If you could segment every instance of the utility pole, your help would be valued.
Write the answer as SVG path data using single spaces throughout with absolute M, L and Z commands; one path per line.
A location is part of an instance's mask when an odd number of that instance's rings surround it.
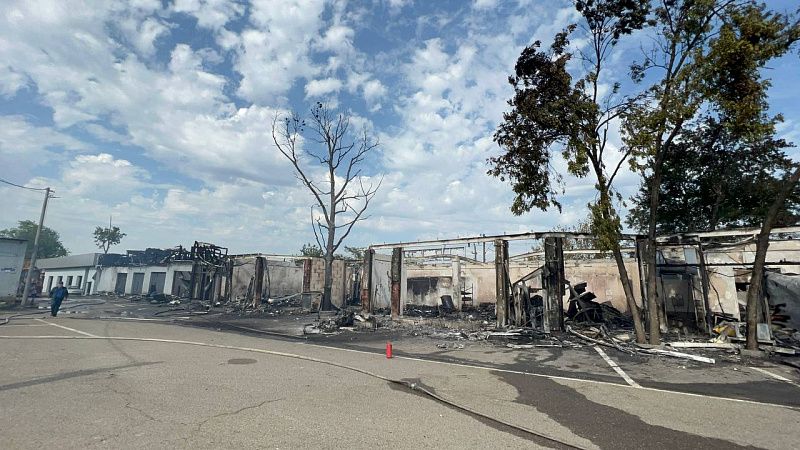
M 25 281 L 21 305 L 23 307 L 27 306 L 30 289 L 31 280 L 37 257 L 40 237 L 46 212 L 47 205 L 51 194 L 51 190 L 48 186 L 45 190 L 45 196 L 41 212 L 40 219 L 35 237 L 33 250 L 28 270 Z

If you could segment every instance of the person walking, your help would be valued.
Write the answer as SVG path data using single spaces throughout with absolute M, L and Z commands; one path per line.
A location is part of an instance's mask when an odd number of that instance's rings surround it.
M 69 296 L 67 288 L 63 287 L 63 282 L 59 281 L 56 287 L 50 292 L 51 302 L 51 313 L 52 317 L 56 317 L 61 305 L 62 301 Z

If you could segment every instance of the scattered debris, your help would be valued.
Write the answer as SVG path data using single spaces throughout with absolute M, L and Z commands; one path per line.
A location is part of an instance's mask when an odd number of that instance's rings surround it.
M 714 364 L 715 360 L 712 358 L 658 348 L 652 348 L 641 344 L 629 345 L 623 347 L 612 339 L 602 340 L 587 336 L 576 331 L 571 326 L 567 326 L 567 331 L 585 341 L 604 346 L 614 348 L 623 352 L 631 354 L 635 353 L 661 355 L 692 360 L 694 361 Z M 607 331 L 605 334 L 601 328 L 597 333 L 607 335 Z
M 569 305 L 565 315 L 575 323 L 604 323 L 628 327 L 632 325 L 631 320 L 614 307 L 606 303 L 599 303 L 594 300 L 598 297 L 592 292 L 586 290 L 587 282 L 580 282 L 573 285 L 569 285 L 570 291 Z
M 436 345 L 437 348 L 444 349 L 464 349 L 466 345 L 462 344 L 454 343 L 450 344 L 446 343 L 440 343 Z
M 549 344 L 514 344 L 508 343 L 510 344 L 506 344 L 506 347 L 514 349 L 530 349 L 534 348 L 553 347 L 563 347 L 563 345 L 551 343 Z
M 445 313 L 450 313 L 456 310 L 456 308 L 453 302 L 452 297 L 451 295 L 442 295 L 441 298 L 441 310 Z
M 321 334 L 322 330 L 314 324 L 305 324 L 303 330 L 303 334 L 307 335 L 312 334 Z
M 669 356 L 679 358 L 687 359 L 695 361 L 700 362 L 715 364 L 715 359 L 691 354 L 667 350 L 662 349 L 658 348 L 639 348 L 639 353 L 645 353 L 652 354 Z
M 670 342 L 666 344 L 671 347 L 680 348 L 696 348 L 717 349 L 739 350 L 742 346 L 735 344 L 731 343 L 709 342 Z

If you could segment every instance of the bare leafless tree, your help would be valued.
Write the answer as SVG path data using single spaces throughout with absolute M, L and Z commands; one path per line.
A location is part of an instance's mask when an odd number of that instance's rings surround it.
M 335 253 L 350 233 L 356 223 L 367 218 L 364 214 L 383 181 L 362 175 L 362 164 L 369 153 L 378 147 L 379 141 L 370 135 L 366 128 L 357 133 L 350 132 L 350 114 L 335 111 L 320 102 L 311 109 L 308 121 L 295 112 L 286 117 L 275 116 L 272 126 L 272 135 L 276 147 L 293 165 L 296 176 L 315 198 L 315 203 L 311 208 L 312 225 L 318 245 L 324 250 L 325 268 L 325 279 L 323 297 L 320 309 L 332 310 L 331 294 L 332 280 L 332 267 Z M 318 181 L 314 179 L 314 170 L 307 162 L 318 163 L 322 168 Z M 321 215 L 315 215 L 316 210 L 321 211 Z

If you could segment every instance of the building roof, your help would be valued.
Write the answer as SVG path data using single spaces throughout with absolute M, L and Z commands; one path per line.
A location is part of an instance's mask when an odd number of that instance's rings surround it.
M 27 240 L 26 239 L 22 239 L 6 237 L 0 237 L 0 241 L 14 241 L 23 242 L 27 242 Z
M 70 255 L 62 257 L 40 259 L 36 262 L 36 266 L 40 269 L 55 269 L 64 268 L 87 267 L 92 267 L 96 266 L 101 253 L 89 253 L 83 254 Z

